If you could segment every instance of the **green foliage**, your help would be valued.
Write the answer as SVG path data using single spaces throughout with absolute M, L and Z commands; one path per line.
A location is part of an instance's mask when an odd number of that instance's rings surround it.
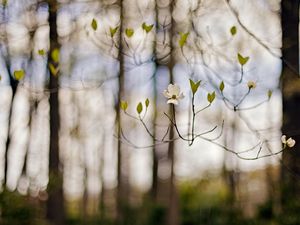
M 52 59 L 54 63 L 58 63 L 59 61 L 59 53 L 60 55 L 59 50 L 60 49 L 56 48 L 52 50 L 51 55 L 51 59 Z
M 113 37 L 114 37 L 114 36 L 117 31 L 119 27 L 118 25 L 117 27 L 113 28 L 110 27 L 110 36 Z
M 230 30 L 230 32 L 232 36 L 236 35 L 237 31 L 237 30 L 236 26 L 232 26 Z
M 225 85 L 223 81 L 222 81 L 219 86 L 219 89 L 222 93 L 225 87 Z
M 189 32 L 185 33 L 179 32 L 180 36 L 179 42 L 179 46 L 182 48 L 186 43 L 187 39 L 189 35 Z
M 268 99 L 270 99 L 271 98 L 273 93 L 272 90 L 268 90 L 267 97 L 268 95 Z
M 142 29 L 146 31 L 146 33 L 149 33 L 152 29 L 154 25 L 155 24 L 148 25 L 144 22 L 142 25 Z
M 91 23 L 91 25 L 92 29 L 96 31 L 98 27 L 98 25 L 96 19 L 93 19 Z
M 127 28 L 125 31 L 126 36 L 129 38 L 131 38 L 134 34 L 134 30 L 130 28 Z
M 121 101 L 120 104 L 120 108 L 124 111 L 126 111 L 128 107 L 128 102 L 126 101 Z
M 149 99 L 148 98 L 145 100 L 145 105 L 147 109 L 150 103 Z
M 3 191 L 0 195 L 0 210 L 1 214 L 0 223 L 2 225 L 21 225 L 19 224 L 26 225 L 46 225 L 46 222 L 42 220 L 41 206 L 33 203 L 38 201 L 30 201 L 29 197 L 22 196 L 17 193 L 7 192 L 9 191 Z
M 136 109 L 138 114 L 140 114 L 142 112 L 143 108 L 143 106 L 141 102 L 139 102 Z
M 45 54 L 45 53 L 44 49 L 39 49 L 38 52 L 39 55 L 44 56 Z
M 14 78 L 19 81 L 23 79 L 25 75 L 25 74 L 24 70 L 18 70 L 14 71 Z
M 239 62 L 241 66 L 243 66 L 248 62 L 249 58 L 249 56 L 245 57 L 243 57 L 239 52 L 237 56 Z
M 50 70 L 50 71 L 53 76 L 57 76 L 58 72 L 58 69 L 51 63 L 50 62 L 48 66 Z
M 201 80 L 200 80 L 196 82 L 192 81 L 194 80 L 189 79 L 190 83 L 190 86 L 193 94 L 194 96 L 197 91 L 201 83 Z
M 215 90 L 214 92 L 210 93 L 207 94 L 207 99 L 209 103 L 212 103 L 214 100 L 216 96 L 215 94 Z
M 0 74 L 0 82 L 2 80 L 2 76 Z

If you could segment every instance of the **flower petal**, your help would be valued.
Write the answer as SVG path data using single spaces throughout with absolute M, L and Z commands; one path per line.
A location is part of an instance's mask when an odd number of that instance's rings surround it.
M 172 85 L 174 84 L 169 84 L 168 87 L 168 91 L 171 96 L 176 95 L 174 96 L 179 96 L 180 92 L 180 87 L 176 84 Z
M 178 104 L 178 100 L 176 99 L 170 99 L 166 102 L 169 104 L 179 105 Z
M 170 94 L 166 89 L 165 91 L 164 89 L 163 94 L 166 98 L 172 98 L 172 94 L 171 96 Z
M 282 143 L 285 144 L 286 144 L 287 140 L 286 142 L 286 135 L 282 135 L 281 140 Z
M 290 138 L 286 141 L 288 147 L 292 148 L 295 144 L 296 143 L 294 139 Z

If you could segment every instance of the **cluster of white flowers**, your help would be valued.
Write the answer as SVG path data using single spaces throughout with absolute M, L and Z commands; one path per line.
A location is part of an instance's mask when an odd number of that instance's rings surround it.
M 291 148 L 295 146 L 294 145 L 296 144 L 296 141 L 292 138 L 291 137 L 287 139 L 286 140 L 286 135 L 282 135 L 281 140 L 281 142 L 285 145 L 283 146 L 287 146 Z
M 180 100 L 184 98 L 184 94 L 181 92 L 180 91 L 180 87 L 176 84 L 169 84 L 167 90 L 165 90 L 163 91 L 163 95 L 168 99 L 167 103 L 170 104 L 178 105 L 179 101 Z

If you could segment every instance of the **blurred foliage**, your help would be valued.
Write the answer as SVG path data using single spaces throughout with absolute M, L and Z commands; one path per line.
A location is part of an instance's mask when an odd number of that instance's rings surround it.
M 0 194 L 0 212 L 1 216 L 0 219 L 0 224 L 3 225 L 47 225 L 46 221 L 43 220 L 43 209 L 41 204 L 35 199 L 30 197 L 19 195 L 21 194 L 5 191 Z
M 221 178 L 214 179 L 203 179 L 199 181 L 190 182 L 184 183 L 180 186 L 180 197 L 181 213 L 182 225 L 192 225 L 205 224 L 222 225 L 229 224 L 233 225 L 238 224 L 248 224 L 248 222 L 244 219 L 240 210 L 230 204 L 231 197 L 226 185 Z
M 232 196 L 228 189 L 226 184 L 221 177 L 210 177 L 201 180 L 181 182 L 178 187 L 179 200 L 180 204 L 180 213 L 181 225 L 282 225 L 296 225 L 300 224 L 300 216 L 299 212 L 300 206 L 300 202 L 294 200 L 290 200 L 285 211 L 290 213 L 282 213 L 277 215 L 274 211 L 274 205 L 272 201 L 268 201 L 258 207 L 255 216 L 250 218 L 244 216 L 243 209 L 232 202 Z M 67 218 L 66 225 L 158 225 L 162 225 L 166 224 L 167 209 L 164 205 L 155 204 L 149 195 L 145 195 L 143 203 L 134 206 L 130 205 L 123 205 L 123 211 L 125 216 L 122 224 L 115 223 L 114 218 L 108 218 L 100 213 L 96 216 L 84 216 L 80 213 L 68 213 Z M 15 193 L 5 191 L 0 194 L 0 225 L 49 225 L 45 218 L 45 209 L 44 202 L 32 197 L 25 196 Z

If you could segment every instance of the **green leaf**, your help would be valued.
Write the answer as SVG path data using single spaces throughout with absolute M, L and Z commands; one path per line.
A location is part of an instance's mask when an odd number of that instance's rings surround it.
M 128 107 L 128 102 L 126 101 L 121 101 L 120 103 L 120 107 L 123 111 L 127 111 L 126 110 Z
M 232 26 L 230 30 L 231 35 L 234 36 L 237 32 L 237 30 L 236 26 Z
M 188 33 L 184 33 L 180 32 L 179 35 L 180 33 L 179 46 L 182 48 L 184 46 L 189 35 L 189 31 Z
M 2 3 L 2 4 L 4 7 L 8 5 L 7 4 L 8 0 L 3 0 Z
M 125 31 L 126 36 L 129 38 L 131 38 L 134 34 L 134 30 L 130 28 L 127 28 Z
M 60 49 L 56 48 L 51 52 L 51 57 L 54 62 L 57 63 L 59 62 L 59 50 Z
M 201 80 L 196 82 L 196 84 L 193 80 L 189 79 L 190 83 L 190 85 L 193 95 L 196 93 L 201 83 Z
M 146 31 L 146 33 L 149 33 L 152 29 L 154 25 L 155 24 L 148 25 L 144 22 L 142 25 L 142 29 Z
M 44 49 L 39 49 L 38 52 L 39 55 L 44 56 L 45 54 L 45 53 Z
M 222 81 L 219 86 L 219 89 L 222 93 L 225 87 L 225 85 L 223 81 Z
M 98 25 L 96 19 L 93 19 L 91 23 L 91 27 L 94 28 L 92 29 L 96 31 L 98 27 Z
M 0 74 L 0 82 L 2 80 L 2 76 Z
M 145 104 L 146 108 L 149 106 L 150 102 L 148 98 L 145 100 Z
M 273 93 L 272 90 L 268 90 L 267 96 L 268 94 L 268 99 L 270 99 L 271 98 Z
M 50 71 L 53 76 L 57 76 L 58 72 L 58 69 L 51 63 L 50 62 L 48 66 L 50 70 Z
M 17 70 L 15 71 L 14 72 L 14 78 L 19 81 L 20 80 L 22 80 L 24 78 L 25 74 L 24 70 Z
M 238 58 L 238 60 L 241 66 L 245 65 L 248 61 L 249 60 L 249 56 L 245 57 L 243 57 L 239 52 L 237 56 Z
M 214 101 L 215 97 L 215 92 L 211 92 L 213 93 L 208 93 L 207 98 L 208 102 L 211 103 Z
M 118 25 L 117 27 L 113 28 L 110 27 L 110 36 L 113 37 L 117 31 L 119 27 Z
M 143 108 L 142 104 L 143 103 L 139 102 L 136 109 L 138 114 L 140 114 L 142 112 Z

